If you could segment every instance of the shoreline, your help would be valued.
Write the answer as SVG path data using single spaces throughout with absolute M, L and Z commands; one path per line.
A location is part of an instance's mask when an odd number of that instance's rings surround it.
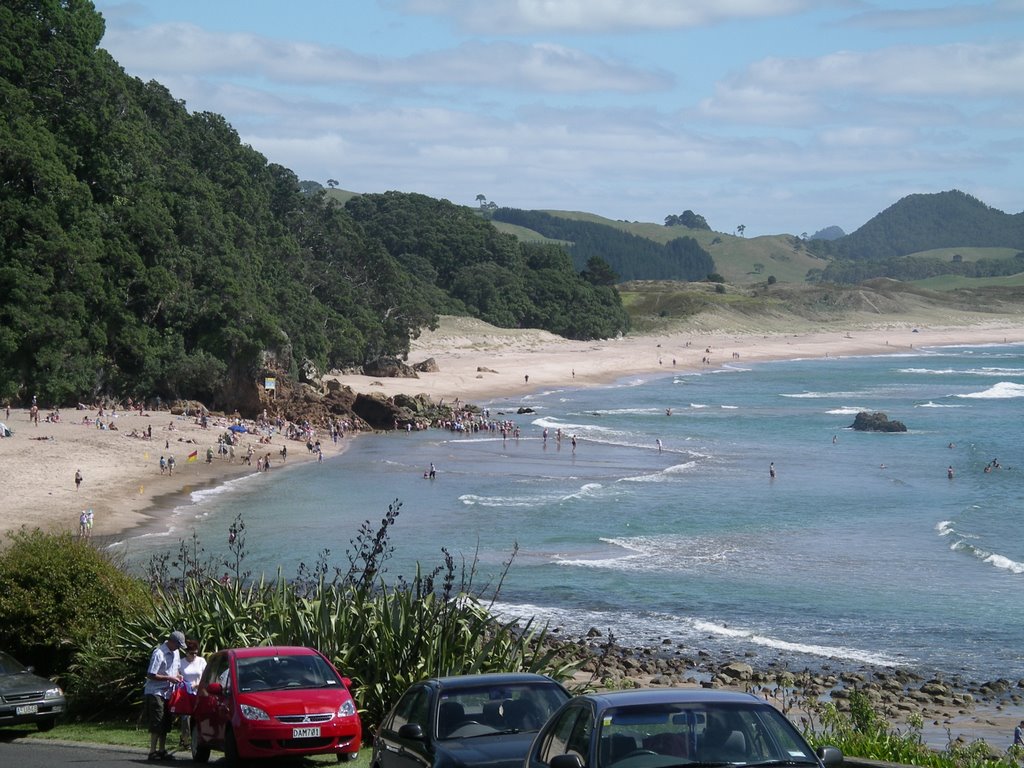
M 675 373 L 770 361 L 874 355 L 913 354 L 922 347 L 961 345 L 1024 343 L 1024 319 L 1015 317 L 986 318 L 931 327 L 907 319 L 887 325 L 847 323 L 841 328 L 813 331 L 806 328 L 772 329 L 757 334 L 744 327 L 718 329 L 696 328 L 668 333 L 641 334 L 603 341 L 571 341 L 537 329 L 500 329 L 469 318 L 443 317 L 437 330 L 424 332 L 413 342 L 408 359 L 413 363 L 432 358 L 440 370 L 413 378 L 379 378 L 346 373 L 327 376 L 358 392 L 395 396 L 424 394 L 436 402 L 479 404 L 495 398 L 508 398 L 556 388 L 604 386 L 630 376 Z M 95 409 L 63 411 L 61 422 L 32 424 L 27 409 L 12 409 L 5 421 L 15 434 L 0 440 L 0 476 L 4 480 L 7 513 L 0 521 L 0 542 L 20 527 L 77 533 L 80 510 L 90 508 L 95 511 L 94 536 L 111 538 L 148 524 L 167 508 L 156 500 L 169 495 L 183 498 L 198 488 L 217 485 L 256 470 L 241 461 L 250 443 L 258 455 L 270 453 L 272 471 L 281 469 L 278 452 L 283 444 L 304 445 L 276 434 L 270 444 L 260 444 L 249 434 L 244 435 L 232 462 L 217 456 L 207 465 L 204 452 L 228 426 L 227 418 L 204 430 L 191 419 L 160 411 L 122 413 L 115 417 L 116 431 L 99 430 L 81 423 L 83 415 L 95 416 Z M 358 433 L 351 432 L 336 444 L 322 438 L 324 458 L 341 453 Z M 159 473 L 159 455 L 177 453 L 177 469 L 174 478 Z M 315 460 L 315 456 L 297 449 L 289 452 L 288 463 Z M 128 437 L 152 426 L 152 440 Z M 85 480 L 76 490 L 74 474 L 80 469 Z M 190 464 L 184 458 L 194 449 L 201 455 Z

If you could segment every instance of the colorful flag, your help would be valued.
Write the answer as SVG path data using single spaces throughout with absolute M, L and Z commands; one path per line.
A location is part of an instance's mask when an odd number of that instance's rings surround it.
M 187 455 L 187 462 L 191 463 L 197 461 L 198 452 L 197 450 Z

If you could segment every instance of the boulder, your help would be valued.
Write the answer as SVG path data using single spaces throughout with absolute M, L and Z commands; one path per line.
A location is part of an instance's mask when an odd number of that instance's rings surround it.
M 749 680 L 753 673 L 753 669 L 749 664 L 742 662 L 735 662 L 720 667 L 720 674 L 725 677 L 734 680 Z
M 440 369 L 436 361 L 433 357 L 431 357 L 413 365 L 413 369 L 418 372 L 439 372 Z
M 854 430 L 859 431 L 898 432 L 906 432 L 907 428 L 902 422 L 894 420 L 890 420 L 885 413 L 879 412 L 872 412 L 862 411 L 856 415 L 855 420 L 851 426 Z
M 382 357 L 363 365 L 363 374 L 367 376 L 393 378 L 418 378 L 416 371 L 409 365 L 394 357 Z
M 413 419 L 413 415 L 408 409 L 400 407 L 381 393 L 358 393 L 352 405 L 353 412 L 367 423 L 371 428 L 381 430 L 389 430 L 394 429 L 396 424 L 402 425 L 407 423 Z

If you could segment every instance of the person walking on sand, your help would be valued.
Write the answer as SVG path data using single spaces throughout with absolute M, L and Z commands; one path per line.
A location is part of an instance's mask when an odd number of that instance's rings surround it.
M 76 490 L 78 490 L 83 480 L 83 477 L 80 469 L 77 469 L 75 473 L 75 479 L 74 477 L 75 482 Z
M 173 454 L 168 456 L 167 463 L 168 475 L 173 477 L 173 473 L 176 463 Z

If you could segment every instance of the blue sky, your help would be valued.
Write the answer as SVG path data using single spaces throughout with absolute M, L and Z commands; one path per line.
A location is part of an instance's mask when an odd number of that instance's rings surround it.
M 731 232 L 742 223 L 747 235 L 812 232 L 833 224 L 850 232 L 906 194 L 960 189 L 1009 214 L 1024 211 L 1024 0 L 864 2 L 857 0 L 486 0 L 93 0 L 107 21 L 103 45 L 130 75 L 162 83 L 191 110 L 221 113 L 251 147 L 300 176 L 359 192 L 407 191 L 476 206 L 479 193 L 501 206 L 589 211 L 614 219 L 663 222 L 666 215 L 692 209 L 718 231 Z

